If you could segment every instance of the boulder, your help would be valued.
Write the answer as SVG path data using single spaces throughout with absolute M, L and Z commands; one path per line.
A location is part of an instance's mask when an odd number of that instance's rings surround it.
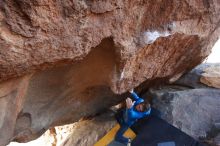
M 44 146 L 92 146 L 109 131 L 114 125 L 115 127 L 116 122 L 114 119 L 114 114 L 110 111 L 106 111 L 101 114 L 91 118 L 81 120 L 78 122 L 71 124 L 61 126 L 57 126 L 48 130 L 39 138 L 33 141 L 26 143 L 18 143 L 12 142 L 7 146 L 39 146 L 37 145 Z
M 171 124 L 185 132 L 195 138 L 203 142 L 207 143 L 211 145 L 218 145 L 218 141 L 220 130 L 220 116 L 218 113 L 220 110 L 220 89 L 212 88 L 200 82 L 200 80 L 203 76 L 203 75 L 206 70 L 213 71 L 209 68 L 217 68 L 220 64 L 202 64 L 197 67 L 188 73 L 183 76 L 177 81 L 171 85 L 166 85 L 155 88 L 151 88 L 144 96 L 151 96 L 152 98 L 153 106 L 161 111 L 163 114 L 162 118 Z M 218 79 L 220 75 L 215 74 Z M 211 74 L 213 72 L 208 72 Z
M 212 128 L 216 122 L 220 120 L 220 115 L 218 114 L 220 109 L 220 90 L 214 89 L 194 89 L 179 91 L 167 91 L 165 90 L 155 91 L 152 90 L 154 94 L 153 105 L 163 113 L 163 118 L 170 123 L 190 135 L 197 139 L 205 137 L 208 137 L 208 133 L 212 130 Z
M 75 122 L 84 117 L 93 115 L 125 99 L 127 90 L 136 87 L 145 81 L 150 86 L 156 80 L 160 82 L 174 82 L 185 72 L 202 62 L 209 54 L 220 33 L 219 19 L 220 5 L 218 1 L 178 1 L 174 0 L 164 1 L 148 1 L 136 0 L 132 1 L 108 0 L 103 1 L 65 0 L 44 1 L 40 0 L 0 0 L 0 85 L 2 89 L 1 104 L 1 118 L 0 130 L 7 129 L 5 134 L 0 136 L 0 145 L 5 145 L 11 141 L 27 142 L 38 137 L 51 127 Z M 18 92 L 8 92 L 16 88 Z
M 99 140 L 111 129 L 116 125 L 116 121 L 112 113 L 111 112 L 107 112 L 92 119 L 83 121 L 77 123 L 74 128 L 65 140 L 59 145 L 62 146 L 71 146 L 75 145 L 80 146 L 92 146 Z
M 146 97 L 151 97 L 153 106 L 158 109 L 162 112 L 162 118 L 168 122 L 196 139 L 201 141 L 212 146 L 214 145 L 218 145 L 218 136 L 220 132 L 220 116 L 218 113 L 220 110 L 220 90 L 216 88 L 206 85 L 202 80 L 203 76 L 207 71 L 214 72 L 218 72 L 218 68 L 220 67 L 219 63 L 210 64 L 212 63 L 205 63 L 198 66 L 189 72 L 185 74 L 179 79 L 172 84 L 168 85 L 162 85 L 158 87 L 154 87 L 149 89 L 143 96 Z M 215 74 L 216 81 L 220 76 L 220 74 L 216 73 Z
M 200 79 L 201 82 L 209 86 L 217 88 L 220 88 L 220 66 L 214 66 L 207 68 L 203 71 L 205 72 L 203 73 L 201 78 Z
M 1 100 L 2 108 L 1 112 L 5 114 L 0 114 L 1 120 L 5 124 L 0 126 L 1 130 L 7 129 L 5 133 L 1 133 L 0 145 L 4 146 L 11 141 L 23 142 L 27 142 L 35 139 L 42 135 L 46 130 L 52 127 L 76 122 L 84 117 L 92 116 L 116 104 L 125 98 L 127 94 L 118 95 L 114 93 L 108 85 L 109 74 L 114 67 L 113 63 L 114 59 L 108 39 L 92 51 L 87 57 L 87 58 L 74 64 L 68 65 L 59 65 L 51 69 L 46 69 L 19 79 L 12 79 L 1 84 Z M 19 107 L 14 106 L 19 103 Z M 100 65 L 104 68 L 99 69 Z M 18 91 L 14 89 L 19 88 Z
M 16 125 L 17 118 L 18 118 L 23 107 L 25 98 L 24 97 L 27 91 L 29 81 L 29 77 L 27 76 L 25 77 L 23 77 L 12 80 L 8 82 L 3 82 L 5 83 L 0 84 L 0 130 L 3 132 L 0 132 L 0 145 L 3 146 L 9 142 L 13 136 Z M 26 120 L 26 121 L 23 126 L 25 129 L 27 124 L 28 126 L 30 122 L 28 118 L 28 116 Z
M 190 88 L 210 88 L 215 87 L 216 84 L 217 86 L 217 81 L 219 81 L 220 74 L 219 73 L 220 64 L 218 63 L 202 63 L 190 71 L 184 74 L 183 76 L 173 83 L 173 84 L 183 86 Z M 216 80 L 215 82 L 212 80 Z M 209 85 L 210 83 L 210 87 Z M 213 87 L 212 85 L 213 83 Z
M 113 68 L 109 73 L 107 85 L 116 93 L 122 93 L 133 87 L 137 86 L 144 81 L 152 82 L 153 79 L 164 78 L 173 82 L 182 74 L 202 62 L 209 54 L 220 33 L 220 29 L 219 25 L 220 17 L 219 13 L 220 7 L 218 1 L 198 1 L 194 2 L 189 0 L 183 1 L 177 1 L 173 0 L 165 1 L 157 1 L 153 2 L 136 0 L 123 2 L 119 0 L 91 1 L 77 0 L 73 2 L 68 0 L 43 1 L 39 0 L 11 0 L 1 1 L 0 14 L 0 42 L 1 46 L 0 55 L 0 81 L 6 80 L 38 71 L 56 67 L 61 64 L 71 65 L 80 60 L 84 60 L 99 45 L 105 41 L 109 42 L 110 51 L 114 56 Z M 100 66 L 95 70 L 101 70 L 105 66 Z

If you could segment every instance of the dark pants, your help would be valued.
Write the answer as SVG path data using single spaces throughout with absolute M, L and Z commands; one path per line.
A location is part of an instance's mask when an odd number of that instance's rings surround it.
M 126 145 L 127 145 L 128 141 L 129 141 L 128 138 L 124 137 L 123 135 L 127 130 L 129 127 L 124 121 L 123 115 L 125 111 L 125 109 L 121 109 L 123 110 L 118 111 L 116 115 L 115 114 L 116 119 L 120 126 L 120 127 L 115 136 L 115 140 Z
M 130 126 L 125 123 L 124 120 L 123 115 L 125 111 L 125 109 L 124 109 L 122 110 L 121 110 L 115 115 L 116 119 L 120 126 L 120 128 L 117 132 L 115 138 L 115 140 L 126 145 L 127 145 L 128 141 L 129 141 L 128 138 L 124 137 L 123 135 L 127 130 Z M 151 108 L 151 112 L 149 116 L 149 117 L 152 116 L 161 117 L 161 112 L 154 108 Z
M 125 124 L 121 125 L 120 124 L 120 128 L 117 132 L 115 138 L 115 140 L 126 145 L 127 145 L 127 144 L 129 140 L 129 139 L 123 136 L 124 133 L 128 130 L 129 126 Z

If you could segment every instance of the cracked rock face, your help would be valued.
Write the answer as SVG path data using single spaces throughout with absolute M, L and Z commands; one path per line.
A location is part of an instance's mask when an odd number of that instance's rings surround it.
M 22 142 L 34 139 L 40 135 L 51 126 L 60 125 L 76 121 L 83 117 L 88 116 L 114 104 L 123 99 L 127 90 L 137 86 L 145 81 L 150 85 L 156 80 L 173 82 L 185 72 L 203 61 L 208 55 L 220 32 L 220 4 L 218 0 L 193 1 L 189 0 L 179 1 L 170 0 L 166 1 L 153 1 L 135 0 L 131 1 L 113 0 L 98 1 L 74 0 L 0 0 L 0 89 L 1 101 L 0 130 L 7 129 L 6 133 L 0 135 L 0 145 L 4 145 L 13 140 Z

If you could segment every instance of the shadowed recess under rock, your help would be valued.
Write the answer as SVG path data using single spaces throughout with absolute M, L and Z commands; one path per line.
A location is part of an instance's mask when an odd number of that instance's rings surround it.
M 51 69 L 47 69 L 43 71 L 37 72 L 31 76 L 28 87 L 25 96 L 19 97 L 25 100 L 20 110 L 20 114 L 15 125 L 16 132 L 14 133 L 13 140 L 21 142 L 26 142 L 34 139 L 38 137 L 51 126 L 61 125 L 76 122 L 81 118 L 93 115 L 117 103 L 123 99 L 123 96 L 115 95 L 110 88 L 113 76 L 115 72 L 116 62 L 115 49 L 111 37 L 103 40 L 101 44 L 95 48 L 88 54 L 84 60 L 67 65 L 61 65 Z M 16 115 L 15 117 L 10 117 L 10 119 L 16 119 Z M 27 120 L 32 122 L 29 124 L 26 122 Z M 8 128 L 13 128 L 13 124 L 12 124 Z

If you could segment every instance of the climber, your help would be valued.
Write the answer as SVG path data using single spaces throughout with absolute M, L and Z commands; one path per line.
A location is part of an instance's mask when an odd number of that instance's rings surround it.
M 134 99 L 134 101 L 133 101 L 129 98 L 126 99 L 126 109 L 123 109 L 121 113 L 121 116 L 120 114 L 116 115 L 116 118 L 120 126 L 120 128 L 117 132 L 115 138 L 115 140 L 126 145 L 127 145 L 130 139 L 123 136 L 123 135 L 131 125 L 133 125 L 138 119 L 149 116 L 151 112 L 151 108 L 149 102 L 147 101 L 145 101 L 136 94 L 133 90 L 133 89 L 129 91 Z

